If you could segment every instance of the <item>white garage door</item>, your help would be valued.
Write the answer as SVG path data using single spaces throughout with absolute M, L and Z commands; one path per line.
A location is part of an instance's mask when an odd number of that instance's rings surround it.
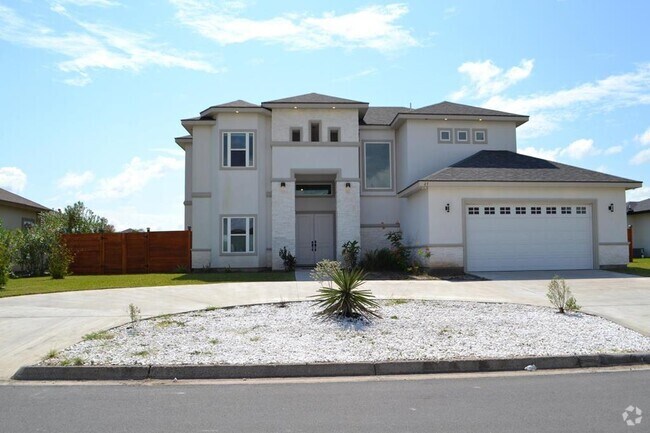
M 486 204 L 467 205 L 464 211 L 466 215 L 466 237 L 467 271 L 586 269 L 593 269 L 592 212 L 591 205 L 575 204 L 492 203 Z

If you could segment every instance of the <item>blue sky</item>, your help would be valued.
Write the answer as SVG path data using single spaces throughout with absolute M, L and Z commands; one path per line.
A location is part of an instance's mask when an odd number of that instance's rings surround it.
M 179 229 L 183 223 L 183 155 L 172 139 L 185 133 L 179 121 L 215 104 L 242 98 L 254 103 L 313 91 L 383 105 L 423 106 L 447 100 L 529 115 L 532 121 L 518 129 L 518 147 L 521 152 L 643 181 L 645 186 L 627 194 L 630 200 L 650 198 L 650 32 L 647 25 L 650 3 L 643 1 L 415 1 L 407 2 L 353 1 L 252 1 L 0 0 L 0 147 L 0 186 L 50 207 L 60 208 L 79 200 L 120 228 Z

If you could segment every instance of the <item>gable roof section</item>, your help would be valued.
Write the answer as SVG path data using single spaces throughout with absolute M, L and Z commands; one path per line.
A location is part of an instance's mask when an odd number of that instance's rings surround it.
M 398 114 L 413 111 L 405 107 L 374 107 L 370 106 L 359 125 L 366 125 L 389 126 L 397 115 Z
M 499 151 L 483 150 L 461 161 L 443 169 L 415 182 L 401 192 L 420 182 L 504 182 L 533 183 L 538 182 L 561 183 L 617 183 L 640 184 L 640 182 L 620 177 L 529 156 L 509 151 Z
M 262 106 L 269 104 L 354 104 L 356 105 L 363 104 L 367 105 L 367 102 L 356 101 L 348 99 L 311 92 L 313 93 L 309 93 L 280 99 L 263 102 Z
M 0 204 L 6 204 L 20 207 L 27 208 L 38 211 L 47 211 L 52 210 L 33 201 L 27 199 L 4 189 L 0 188 Z
M 444 101 L 439 103 L 427 106 L 417 109 L 409 111 L 409 114 L 434 115 L 463 116 L 488 116 L 511 117 L 515 117 L 528 118 L 528 116 L 510 113 L 478 107 Z
M 650 212 L 650 198 L 645 200 L 636 202 L 627 202 L 627 214 L 634 214 Z

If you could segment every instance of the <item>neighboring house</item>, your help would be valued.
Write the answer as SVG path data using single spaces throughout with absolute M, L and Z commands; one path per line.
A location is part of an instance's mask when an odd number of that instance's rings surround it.
M 632 227 L 633 243 L 633 249 L 639 249 L 644 248 L 646 257 L 650 256 L 650 199 L 637 202 L 627 202 L 627 224 Z
M 313 93 L 255 104 L 240 100 L 210 107 L 196 117 L 180 121 L 191 135 L 175 138 L 186 154 L 185 193 L 185 224 L 193 230 L 193 267 L 283 269 L 277 252 L 285 246 L 297 257 L 298 265 L 312 265 L 322 259 L 341 258 L 341 245 L 348 240 L 359 240 L 363 252 L 389 245 L 384 237 L 389 231 L 400 230 L 413 253 L 426 248 L 431 254 L 427 264 L 432 267 L 463 268 L 468 271 L 535 269 L 590 269 L 627 264 L 628 256 L 626 233 L 625 190 L 640 187 L 640 182 L 518 154 L 515 129 L 529 120 L 525 116 L 446 102 L 415 109 L 403 107 L 371 107 L 367 103 Z
M 0 188 L 0 220 L 4 229 L 13 229 L 31 227 L 37 220 L 39 213 L 52 210 L 51 209 L 6 190 Z

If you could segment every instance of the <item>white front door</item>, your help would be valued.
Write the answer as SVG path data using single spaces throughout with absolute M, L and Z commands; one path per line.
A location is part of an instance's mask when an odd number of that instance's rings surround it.
M 465 209 L 466 219 L 466 237 L 467 271 L 546 270 L 575 269 L 593 269 L 592 205 L 561 202 L 557 203 L 495 203 L 468 204 Z
M 296 214 L 296 260 L 298 265 L 308 266 L 313 265 L 324 259 L 334 259 L 334 214 Z

